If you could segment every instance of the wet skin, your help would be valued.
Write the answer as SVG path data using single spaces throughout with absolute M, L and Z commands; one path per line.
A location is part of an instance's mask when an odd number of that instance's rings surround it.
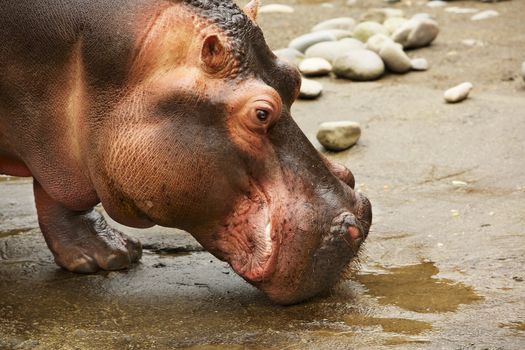
M 141 243 L 107 226 L 102 216 L 92 209 L 100 202 L 113 219 L 131 227 L 148 227 L 156 224 L 188 230 L 210 253 L 230 263 L 235 271 L 278 303 L 289 304 L 303 301 L 334 285 L 359 251 L 371 225 L 371 208 L 367 199 L 353 192 L 354 178 L 348 169 L 329 162 L 316 151 L 291 118 L 290 107 L 299 92 L 300 78 L 296 70 L 275 58 L 255 22 L 258 2 L 249 3 L 244 12 L 231 2 L 219 1 L 73 1 L 32 4 L 28 1 L 0 4 L 0 31 L 7 34 L 0 51 L 0 174 L 32 177 L 40 227 L 57 263 L 70 271 L 85 273 L 126 268 L 141 257 Z

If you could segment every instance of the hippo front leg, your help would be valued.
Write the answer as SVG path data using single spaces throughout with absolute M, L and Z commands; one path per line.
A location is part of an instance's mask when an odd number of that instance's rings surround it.
M 67 270 L 78 273 L 92 273 L 101 269 L 106 270 L 117 270 L 127 268 L 142 257 L 142 248 L 140 242 L 108 226 L 103 216 L 93 209 L 80 212 L 68 209 L 59 203 L 53 200 L 35 179 L 34 191 L 39 224 L 47 244 L 54 256 L 56 263 Z

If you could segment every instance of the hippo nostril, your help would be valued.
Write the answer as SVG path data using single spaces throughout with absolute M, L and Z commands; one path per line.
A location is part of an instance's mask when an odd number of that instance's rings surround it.
M 351 241 L 359 244 L 363 238 L 363 234 L 358 222 L 353 214 L 348 212 L 344 212 L 335 218 L 332 223 L 331 233 L 334 235 L 340 235 L 343 239 L 347 240 L 348 236 L 351 240 Z
M 349 234 L 352 239 L 353 240 L 357 240 L 361 238 L 361 234 L 359 230 L 359 229 L 354 226 L 351 226 L 347 229 Z

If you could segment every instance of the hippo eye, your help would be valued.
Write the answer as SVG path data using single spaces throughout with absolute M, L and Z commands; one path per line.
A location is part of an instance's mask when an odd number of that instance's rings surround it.
M 259 109 L 256 111 L 256 115 L 258 119 L 262 122 L 266 122 L 269 118 L 269 112 L 261 109 Z

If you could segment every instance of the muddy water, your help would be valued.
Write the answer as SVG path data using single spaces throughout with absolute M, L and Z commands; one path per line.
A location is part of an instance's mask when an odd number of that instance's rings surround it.
M 475 293 L 472 287 L 446 279 L 435 278 L 439 271 L 435 264 L 427 261 L 420 264 L 386 269 L 384 274 L 363 274 L 358 276 L 357 280 L 365 285 L 371 295 L 377 298 L 381 305 L 394 305 L 407 310 L 422 313 L 432 313 L 455 312 L 460 305 L 480 301 L 484 299 Z
M 87 276 L 71 274 L 56 268 L 37 233 L 22 230 L 0 233 L 0 273 L 3 279 L 0 283 L 0 340 L 0 349 L 18 346 L 40 349 L 77 347 L 81 349 L 107 348 L 112 349 L 186 348 L 191 349 L 346 349 L 348 345 L 377 346 L 428 344 L 434 321 L 427 314 L 458 310 L 458 306 L 482 301 L 470 287 L 449 280 L 436 278 L 438 268 L 431 262 L 393 268 L 375 266 L 340 286 L 338 291 L 301 305 L 281 307 L 270 304 L 262 295 L 234 275 L 228 267 L 203 252 L 193 252 L 189 249 L 173 247 L 160 250 L 153 244 L 148 244 L 142 263 L 127 272 L 113 272 Z M 36 247 L 43 256 L 27 253 Z M 429 301 L 427 309 L 423 306 L 424 293 Z

